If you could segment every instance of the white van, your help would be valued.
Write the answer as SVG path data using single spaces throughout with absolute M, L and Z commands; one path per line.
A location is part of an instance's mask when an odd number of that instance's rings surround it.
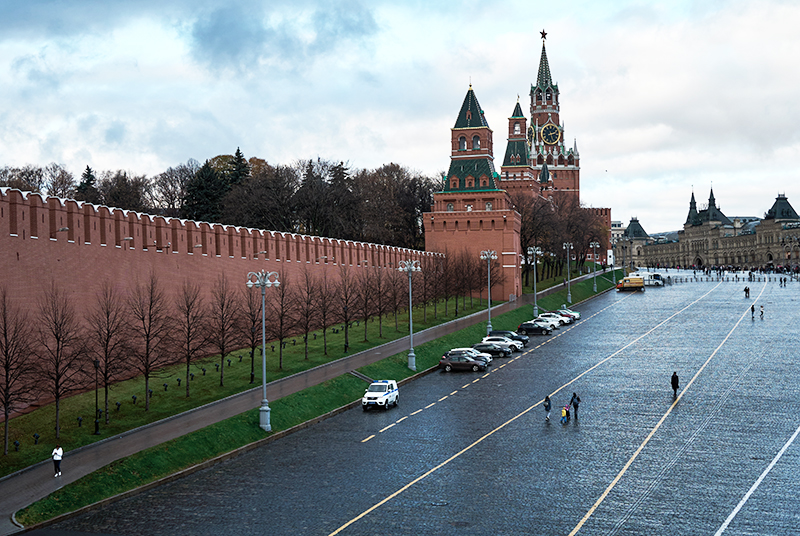
M 664 286 L 664 280 L 661 274 L 657 272 L 640 272 L 634 273 L 629 275 L 629 277 L 635 277 L 643 279 L 644 285 L 647 286 Z

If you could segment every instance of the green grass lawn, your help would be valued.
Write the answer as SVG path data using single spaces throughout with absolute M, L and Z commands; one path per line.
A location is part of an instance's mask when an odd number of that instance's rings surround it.
M 61 489 L 44 499 L 17 513 L 18 521 L 29 526 L 143 485 L 264 438 L 264 434 L 258 427 L 258 410 L 254 409 L 240 415 L 117 461 Z M 341 407 L 361 397 L 366 387 L 364 382 L 350 375 L 346 375 L 272 402 L 271 422 L 274 432 L 285 430 Z M 442 354 L 453 347 L 470 345 L 480 340 L 486 332 L 486 322 L 482 322 L 436 340 L 415 347 L 418 371 L 436 366 Z M 415 374 L 407 368 L 407 352 L 402 352 L 360 369 L 363 374 L 375 379 L 402 379 Z M 500 330 L 514 329 L 522 322 L 531 318 L 532 310 L 527 305 L 493 318 L 493 327 Z M 573 302 L 579 302 L 594 295 L 592 279 L 572 285 Z M 566 288 L 538 301 L 542 308 L 554 309 L 566 301 Z M 598 276 L 597 284 L 599 293 L 613 286 L 608 272 L 608 278 Z
M 190 366 L 195 379 L 190 380 L 190 398 L 186 397 L 185 364 L 177 364 L 161 370 L 149 383 L 153 392 L 149 411 L 145 411 L 144 399 L 145 393 L 144 379 L 139 377 L 111 385 L 109 395 L 109 423 L 105 424 L 105 414 L 101 420 L 100 435 L 94 435 L 95 391 L 91 391 L 64 399 L 61 403 L 61 436 L 58 440 L 66 452 L 79 447 L 261 385 L 261 351 L 259 347 L 255 357 L 255 383 L 250 383 L 250 350 L 235 351 L 224 361 L 224 386 L 220 386 L 220 375 L 216 367 L 219 362 L 219 355 L 198 360 Z M 328 330 L 328 355 L 324 355 L 322 332 L 318 331 L 309 335 L 309 358 L 305 360 L 302 336 L 287 339 L 283 355 L 283 369 L 278 369 L 279 351 L 278 343 L 267 343 L 267 383 L 408 335 L 407 311 L 398 315 L 397 330 L 393 316 L 384 317 L 381 338 L 376 318 L 368 321 L 366 342 L 363 322 L 354 323 L 349 333 L 350 351 L 344 352 L 344 333 L 340 325 Z M 55 444 L 55 406 L 51 404 L 10 420 L 9 454 L 0 458 L 0 477 L 38 462 L 48 459 Z M 455 308 L 452 298 L 447 305 L 448 317 L 444 315 L 445 303 L 438 303 L 436 319 L 430 305 L 426 315 L 420 307 L 414 309 L 414 330 L 419 331 L 453 319 Z M 485 308 L 485 301 L 467 299 L 465 304 L 459 303 L 459 318 Z M 99 397 L 100 408 L 104 408 L 104 394 L 101 386 Z M 19 451 L 14 451 L 14 441 L 20 441 Z M 33 435 L 39 434 L 38 445 Z M 78 417 L 84 419 L 79 427 Z

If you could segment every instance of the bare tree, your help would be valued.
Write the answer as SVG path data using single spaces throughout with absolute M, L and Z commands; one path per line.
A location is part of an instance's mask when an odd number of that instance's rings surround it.
M 340 264 L 340 278 L 336 289 L 335 300 L 337 307 L 337 319 L 343 323 L 344 337 L 344 350 L 346 353 L 349 349 L 349 329 L 351 321 L 355 316 L 356 302 L 358 295 L 358 290 L 357 281 L 349 268 L 346 264 Z
M 394 313 L 395 327 L 396 331 L 399 331 L 398 312 L 406 300 L 405 281 L 403 276 L 397 269 L 397 267 L 392 267 L 387 278 L 387 291 L 386 295 L 389 309 Z
M 44 185 L 44 174 L 41 166 L 31 165 L 27 165 L 21 168 L 16 168 L 8 167 L 0 168 L 0 186 L 7 186 L 27 191 L 41 192 Z
M 196 358 L 200 356 L 207 346 L 206 328 L 207 314 L 200 292 L 200 286 L 186 278 L 176 298 L 176 305 L 177 315 L 175 320 L 176 346 L 180 346 L 180 353 L 186 365 L 185 384 L 186 397 L 190 397 L 191 362 Z
M 260 329 L 262 313 L 261 308 L 262 302 L 259 288 L 251 289 L 244 286 L 240 290 L 240 302 L 242 305 L 241 322 L 239 326 L 242 339 L 246 341 L 250 349 L 251 364 L 250 379 L 250 384 L 254 383 L 255 375 L 254 369 L 255 351 L 261 340 L 261 333 Z
M 319 322 L 322 328 L 323 340 L 323 353 L 327 356 L 327 329 L 331 323 L 334 316 L 334 311 L 336 291 L 336 286 L 328 279 L 326 268 L 323 272 L 322 278 L 319 281 L 316 305 Z
M 356 287 L 355 305 L 358 316 L 362 318 L 364 323 L 364 342 L 368 342 L 368 321 L 373 311 L 373 303 L 375 296 L 372 273 L 368 268 L 364 267 L 359 272 L 355 279 Z
M 105 422 L 109 423 L 109 387 L 114 380 L 123 376 L 130 370 L 129 363 L 125 358 L 126 354 L 127 328 L 129 324 L 124 300 L 110 283 L 106 281 L 97 292 L 94 307 L 89 313 L 87 319 L 87 350 L 90 356 L 96 363 L 101 373 L 104 392 L 104 400 Z
M 301 287 L 299 290 L 297 301 L 297 326 L 304 335 L 304 358 L 308 360 L 308 338 L 309 334 L 318 324 L 318 315 L 317 306 L 319 285 L 314 277 L 308 269 L 304 269 L 302 275 Z
M 3 408 L 4 422 L 4 455 L 8 455 L 10 413 L 17 407 L 29 402 L 34 399 L 36 392 L 36 385 L 33 380 L 36 370 L 34 360 L 31 359 L 31 343 L 33 333 L 26 314 L 19 309 L 12 301 L 5 287 L 0 287 L 0 404 Z
M 296 324 L 296 303 L 295 294 L 292 288 L 286 272 L 280 274 L 280 284 L 272 294 L 272 298 L 267 301 L 267 309 L 270 319 L 269 327 L 270 335 L 279 342 L 279 369 L 282 369 L 282 363 L 284 340 L 292 334 Z
M 242 342 L 241 332 L 238 328 L 241 307 L 237 299 L 237 293 L 231 288 L 227 279 L 224 275 L 220 275 L 212 288 L 212 299 L 210 311 L 209 334 L 209 340 L 211 344 L 220 354 L 220 387 L 224 386 L 224 363 L 225 359 L 232 349 L 239 347 Z
M 42 386 L 55 401 L 55 422 L 56 438 L 60 438 L 60 401 L 65 397 L 81 388 L 83 358 L 85 354 L 83 344 L 81 327 L 74 309 L 65 292 L 59 289 L 55 282 L 51 282 L 50 286 L 44 291 L 44 295 L 39 299 L 36 340 L 37 344 L 37 356 L 40 362 L 37 371 L 40 376 Z
M 63 198 L 71 198 L 75 196 L 77 183 L 72 173 L 66 170 L 64 166 L 53 162 L 46 166 L 43 171 L 44 177 L 44 186 L 48 195 Z
M 180 164 L 175 167 L 171 167 L 162 173 L 153 177 L 153 194 L 158 204 L 162 210 L 165 216 L 175 217 L 179 216 L 182 202 L 186 195 L 186 186 L 200 168 L 200 164 L 195 159 L 190 159 L 184 164 Z
M 375 267 L 372 280 L 374 288 L 373 310 L 378 319 L 379 329 L 379 338 L 383 338 L 382 333 L 382 320 L 384 315 L 388 314 L 390 307 L 390 302 L 388 298 L 388 294 L 391 274 L 387 273 L 387 269 L 382 267 Z
M 169 354 L 170 332 L 172 325 L 167 299 L 154 274 L 152 272 L 149 279 L 143 283 L 137 283 L 129 299 L 129 307 L 131 314 L 132 341 L 135 345 L 132 353 L 134 366 L 143 376 L 145 380 L 145 410 L 149 412 L 150 396 L 149 381 L 157 370 L 169 363 Z

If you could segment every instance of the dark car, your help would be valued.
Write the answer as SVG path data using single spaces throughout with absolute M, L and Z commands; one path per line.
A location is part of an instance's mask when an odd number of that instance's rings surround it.
M 460 370 L 485 371 L 487 367 L 485 363 L 481 361 L 477 361 L 463 354 L 459 353 L 451 356 L 444 355 L 440 361 L 439 366 L 442 369 L 447 372 L 455 370 Z
M 512 352 L 510 348 L 503 348 L 495 344 L 491 343 L 479 343 L 472 346 L 472 348 L 479 352 L 483 353 L 487 353 L 493 357 L 508 357 L 512 355 Z
M 517 332 L 521 334 L 535 334 L 548 335 L 552 332 L 552 328 L 548 325 L 543 323 L 532 321 L 521 323 L 517 328 Z
M 493 330 L 489 332 L 488 336 L 504 336 L 512 340 L 522 342 L 523 346 L 527 346 L 529 341 L 529 337 L 524 334 L 520 334 L 516 332 L 512 331 Z

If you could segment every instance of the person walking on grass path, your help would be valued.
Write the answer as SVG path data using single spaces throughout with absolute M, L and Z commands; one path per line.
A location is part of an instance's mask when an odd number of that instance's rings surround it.
M 63 454 L 63 450 L 59 444 L 57 444 L 51 455 L 54 463 L 55 472 L 54 477 L 58 477 L 61 476 L 61 471 L 60 467 Z
M 549 396 L 550 395 L 547 395 L 544 400 L 544 409 L 546 413 L 546 422 L 550 421 L 551 406 L 551 402 Z
M 574 391 L 569 405 L 572 406 L 574 413 L 574 417 L 577 422 L 578 416 L 578 411 L 581 400 L 579 396 L 578 396 Z
M 672 374 L 671 380 L 671 384 L 673 391 L 674 395 L 674 398 L 677 398 L 677 391 L 679 388 L 679 378 L 676 371 Z

